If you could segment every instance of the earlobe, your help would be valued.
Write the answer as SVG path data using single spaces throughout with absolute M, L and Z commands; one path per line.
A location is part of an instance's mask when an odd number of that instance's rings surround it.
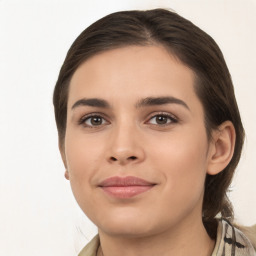
M 231 160 L 233 155 L 234 151 L 236 136 L 235 129 L 232 122 L 230 121 L 226 121 L 220 125 L 217 130 L 213 131 L 211 145 L 210 143 L 208 162 L 208 166 L 207 173 L 210 175 L 215 175 L 224 170 Z
M 59 151 L 61 155 L 62 161 L 66 169 L 67 169 L 66 159 L 64 147 L 62 143 L 62 142 L 59 141 L 59 146 L 58 144 L 59 148 Z
M 67 180 L 69 180 L 69 173 L 67 169 L 66 170 L 64 175 Z
M 65 152 L 65 151 L 61 143 L 59 141 L 59 149 L 61 156 L 62 160 L 66 170 L 65 169 L 65 173 L 64 175 L 67 180 L 69 180 L 69 173 L 67 167 Z

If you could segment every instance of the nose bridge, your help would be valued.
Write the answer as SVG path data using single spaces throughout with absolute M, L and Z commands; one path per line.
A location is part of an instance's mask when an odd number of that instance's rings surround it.
M 108 160 L 112 162 L 117 162 L 121 164 L 126 164 L 132 162 L 138 162 L 144 160 L 144 151 L 141 142 L 139 134 L 139 128 L 136 124 L 134 120 L 132 121 L 128 121 L 127 118 L 122 118 L 114 125 L 110 139 L 109 147 Z

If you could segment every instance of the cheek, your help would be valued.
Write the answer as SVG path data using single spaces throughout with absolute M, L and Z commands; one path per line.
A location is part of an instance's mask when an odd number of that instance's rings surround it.
M 91 167 L 97 168 L 97 164 L 101 156 L 100 152 L 102 152 L 101 147 L 101 143 L 97 143 L 97 140 L 93 139 L 87 138 L 78 134 L 67 131 L 65 141 L 65 152 L 68 170 L 69 170 L 71 175 L 82 175 L 90 173 Z
M 65 140 L 65 151 L 66 155 L 67 167 L 69 174 L 69 178 L 72 191 L 76 200 L 78 204 L 84 212 L 90 212 L 90 209 L 94 209 L 94 205 L 91 203 L 93 196 L 94 192 L 92 184 L 92 179 L 99 169 L 100 162 L 102 149 L 98 146 L 92 146 L 91 142 L 87 137 L 86 142 L 82 135 L 81 137 L 67 132 Z
M 79 136 L 75 133 L 67 131 L 65 141 L 65 151 L 66 157 L 67 167 L 69 174 L 69 178 L 72 190 L 77 200 L 80 201 L 80 197 L 91 194 L 90 190 L 93 176 L 97 173 L 103 157 L 101 152 L 105 152 L 102 149 L 102 142 L 101 144 L 96 141 L 89 138 L 84 139 L 84 136 Z
M 206 136 L 200 136 L 200 133 L 196 131 L 193 134 L 192 130 L 183 134 L 166 140 L 161 143 L 161 146 L 157 147 L 152 155 L 152 165 L 162 173 L 162 176 L 166 185 L 166 189 L 182 197 L 190 197 L 193 193 L 197 196 L 203 192 L 204 188 L 204 184 L 207 166 L 207 148 L 208 146 Z

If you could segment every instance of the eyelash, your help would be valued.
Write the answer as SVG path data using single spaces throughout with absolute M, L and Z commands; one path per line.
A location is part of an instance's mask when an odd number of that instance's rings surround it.
M 78 124 L 81 125 L 82 125 L 87 128 L 99 128 L 106 124 L 110 122 L 100 113 L 91 113 L 93 114 L 86 115 L 79 119 Z M 177 121 L 179 121 L 175 116 L 168 113 L 162 112 L 158 112 L 160 113 L 155 113 L 151 115 L 151 116 L 146 123 L 146 124 L 150 122 L 153 118 L 162 117 L 169 119 L 168 123 L 164 124 L 151 124 L 151 125 L 163 127 L 172 125 L 179 122 Z M 97 125 L 87 125 L 86 122 L 87 121 L 93 118 L 99 118 L 105 122 L 105 123 Z
M 102 126 L 103 125 L 105 124 L 95 125 L 86 125 L 86 121 L 87 121 L 93 118 L 101 118 L 99 119 L 106 121 L 104 122 L 109 123 L 104 116 L 100 113 L 91 113 L 93 114 L 86 115 L 81 118 L 78 122 L 79 125 L 82 125 L 86 127 L 87 128 L 97 128 Z
M 162 112 L 157 113 L 152 114 L 152 116 L 147 120 L 150 120 L 146 122 L 148 122 L 154 118 L 161 117 L 163 117 L 169 119 L 169 122 L 165 124 L 152 124 L 152 125 L 164 127 L 164 126 L 168 126 L 179 122 L 178 121 L 177 117 L 175 117 L 175 116 L 168 113 Z

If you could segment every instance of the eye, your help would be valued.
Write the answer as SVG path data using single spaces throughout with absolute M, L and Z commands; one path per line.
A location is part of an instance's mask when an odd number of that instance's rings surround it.
M 79 122 L 81 124 L 87 127 L 95 127 L 104 125 L 108 123 L 102 116 L 96 115 L 92 115 L 90 116 L 86 116 L 82 118 Z
M 158 114 L 156 115 L 155 115 L 149 119 L 148 123 L 155 125 L 163 125 L 161 126 L 167 125 L 173 123 L 177 123 L 177 119 L 172 116 L 168 114 Z

